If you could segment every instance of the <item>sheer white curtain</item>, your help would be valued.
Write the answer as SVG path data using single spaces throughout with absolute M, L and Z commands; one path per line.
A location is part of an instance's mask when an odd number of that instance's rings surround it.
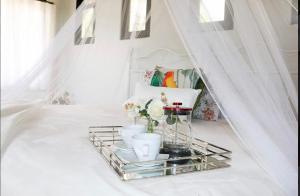
M 284 60 L 276 32 L 266 10 L 266 0 L 228 0 L 227 6 L 234 23 L 233 29 L 225 31 L 223 26 L 219 23 L 199 23 L 200 14 L 199 12 L 199 0 L 167 0 L 167 6 L 179 33 L 196 66 L 201 73 L 211 93 L 236 132 L 249 151 L 258 162 L 289 195 L 297 195 L 298 155 L 297 145 L 298 141 L 297 122 L 297 92 L 288 71 L 288 62 Z M 288 1 L 274 0 L 268 3 L 274 4 L 289 3 Z M 289 23 L 285 23 L 282 29 L 289 28 Z M 283 10 L 273 10 L 274 13 L 280 14 Z M 293 37 L 298 39 L 291 31 L 288 36 Z M 279 15 L 279 19 L 284 22 L 285 17 Z M 298 29 L 298 25 L 293 27 Z
M 286 0 L 226 0 L 232 4 L 226 4 L 234 23 L 232 30 L 224 31 L 224 27 L 218 23 L 199 23 L 199 0 L 165 0 L 167 7 L 184 45 L 205 81 L 208 88 L 228 120 L 251 154 L 289 195 L 297 195 L 297 162 L 298 154 L 297 147 L 298 141 L 297 122 L 297 100 L 298 96 L 287 69 L 289 62 L 283 58 L 282 46 L 278 38 L 280 29 L 295 28 L 296 30 L 288 31 L 286 37 L 292 37 L 296 39 L 289 42 L 298 42 L 298 37 L 294 35 L 299 26 L 290 27 L 287 18 L 280 15 L 282 12 L 287 13 L 291 7 L 283 9 L 279 4 L 291 2 Z M 107 7 L 116 5 L 110 2 L 98 0 L 96 10 L 97 23 L 95 45 L 74 46 L 74 33 L 81 24 L 81 14 L 87 4 L 83 4 L 58 33 L 50 47 L 41 58 L 22 80 L 22 84 L 14 86 L 8 99 L 19 97 L 23 99 L 26 88 L 45 70 L 49 68 L 53 69 L 51 80 L 48 87 L 48 98 L 65 86 L 69 82 L 77 89 L 88 80 L 92 86 L 87 92 L 85 86 L 81 87 L 85 96 L 92 96 L 94 91 L 105 92 L 99 101 L 104 104 L 113 102 L 116 97 L 125 97 L 127 92 L 125 88 L 127 57 L 131 47 L 147 48 L 146 44 L 151 41 L 151 48 L 156 48 L 160 43 L 149 40 L 144 42 L 133 39 L 119 42 L 119 27 L 114 25 L 110 20 L 120 21 L 111 17 L 111 10 Z M 38 38 L 34 36 L 26 41 L 22 49 L 17 50 L 9 49 L 12 67 L 19 65 L 25 66 L 32 64 L 27 60 L 18 60 L 13 53 L 27 53 L 27 49 L 32 49 L 33 43 Z M 13 2 L 19 2 L 19 6 L 27 0 L 6 0 L 1 7 L 6 8 L 2 14 L 7 15 L 9 10 L 15 10 Z M 159 18 L 151 18 L 151 32 L 161 32 L 162 27 Z M 267 11 L 270 7 L 266 6 L 268 2 L 275 6 L 271 9 L 282 22 L 280 28 L 274 24 L 274 20 Z M 12 39 L 6 31 L 7 40 L 3 39 L 7 44 L 2 43 L 2 47 L 16 43 L 24 39 L 20 33 L 18 40 Z M 84 71 L 91 65 L 103 66 L 104 71 L 88 74 Z M 92 78 L 101 78 L 102 85 L 93 83 Z M 1 19 L 8 27 L 13 30 L 13 26 L 2 17 Z M 31 24 L 31 21 L 24 21 L 15 27 Z M 110 42 L 105 38 L 109 34 L 113 34 L 113 38 Z M 103 81 L 111 81 L 112 76 L 117 79 L 108 85 Z M 152 10 L 156 12 L 166 6 L 158 6 Z M 3 71 L 4 78 L 10 72 Z M 12 19 L 18 17 L 18 15 L 11 15 Z M 159 33 L 161 37 L 170 35 Z M 114 59 L 120 60 L 112 63 Z M 74 77 L 76 71 L 78 76 Z M 162 10 L 163 14 L 167 10 Z
M 40 56 L 42 55 L 45 49 L 54 35 L 55 19 L 55 5 L 48 4 L 33 0 L 3 0 L 1 3 L 1 74 L 1 89 L 5 89 L 13 85 L 31 70 Z M 45 75 L 35 82 L 34 89 L 39 89 L 43 87 L 44 82 L 41 78 L 45 79 L 46 75 Z

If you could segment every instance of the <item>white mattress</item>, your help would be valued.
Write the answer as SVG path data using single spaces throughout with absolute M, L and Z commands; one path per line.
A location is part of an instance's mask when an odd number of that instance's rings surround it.
M 97 152 L 88 140 L 88 132 L 87 127 L 91 125 L 100 125 L 125 124 L 126 120 L 121 112 L 115 111 L 103 115 L 103 111 L 96 107 L 62 106 L 48 106 L 38 110 L 33 117 L 29 118 L 22 122 L 20 127 L 2 156 L 1 173 L 1 196 L 8 196 L 80 196 L 119 196 L 140 196 L 144 195 L 175 196 L 179 195 L 190 196 L 217 196 L 221 195 L 228 196 L 259 196 L 282 195 L 280 190 L 242 148 L 238 140 L 226 122 L 222 121 L 213 122 L 193 121 L 193 133 L 203 139 L 229 149 L 233 151 L 231 167 L 229 168 L 164 177 L 129 181 L 127 182 L 121 181 Z M 25 117 L 30 116 L 25 113 Z

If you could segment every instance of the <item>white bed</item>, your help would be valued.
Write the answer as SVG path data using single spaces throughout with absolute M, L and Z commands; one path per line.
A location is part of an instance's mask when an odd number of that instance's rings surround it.
M 51 105 L 34 107 L 26 111 L 24 109 L 29 108 L 31 104 L 2 109 L 2 145 L 2 166 L 1 195 L 6 196 L 39 196 L 43 195 L 56 196 L 64 196 L 68 195 L 77 196 L 119 196 L 140 196 L 144 195 L 175 196 L 179 195 L 190 196 L 254 196 L 261 196 L 281 195 L 280 191 L 261 168 L 257 165 L 243 149 L 229 125 L 223 120 L 214 122 L 194 120 L 192 124 L 194 135 L 202 139 L 233 151 L 230 168 L 172 176 L 129 181 L 127 182 L 121 181 L 88 140 L 88 127 L 95 125 L 124 125 L 128 123 L 127 117 L 121 107 L 113 111 L 109 104 L 106 109 L 102 107 L 73 105 L 63 106 Z M 139 51 L 139 55 L 133 51 L 129 69 L 130 74 L 128 87 L 128 96 L 132 95 L 133 87 L 137 81 L 143 80 L 144 71 L 153 67 L 153 63 L 174 68 L 192 68 L 188 56 L 168 49 L 161 48 L 146 52 Z M 14 127 L 10 128 L 11 119 L 21 120 L 18 128 Z M 10 115 L 14 113 L 19 110 L 18 114 Z
M 88 126 L 97 125 L 126 124 L 126 119 L 123 113 L 115 111 L 103 113 L 102 109 L 96 107 L 78 106 L 52 106 L 41 107 L 33 118 L 28 119 L 22 123 L 19 134 L 13 139 L 2 156 L 2 162 L 1 196 L 34 196 L 49 195 L 54 196 L 67 195 L 78 196 L 107 195 L 111 196 L 126 195 L 130 196 L 153 195 L 164 196 L 168 195 L 215 196 L 220 195 L 225 196 L 281 195 L 280 191 L 265 173 L 249 156 L 243 149 L 234 133 L 225 121 L 210 122 L 197 120 L 193 122 L 193 133 L 203 139 L 231 150 L 233 154 L 230 168 L 172 176 L 129 181 L 125 182 L 120 180 L 90 143 L 88 139 Z

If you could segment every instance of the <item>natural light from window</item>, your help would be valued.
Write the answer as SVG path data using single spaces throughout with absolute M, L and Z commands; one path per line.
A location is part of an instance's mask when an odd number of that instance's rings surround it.
M 82 39 L 92 37 L 94 37 L 94 8 L 89 8 L 83 11 L 82 24 L 81 37 Z
M 147 5 L 147 0 L 131 0 L 130 3 L 130 11 L 129 28 L 129 32 L 139 31 L 143 31 L 146 29 Z
M 224 21 L 225 17 L 225 0 L 200 0 L 199 6 L 200 6 L 199 12 L 200 16 L 200 20 L 199 18 L 200 23 L 215 22 L 220 21 Z

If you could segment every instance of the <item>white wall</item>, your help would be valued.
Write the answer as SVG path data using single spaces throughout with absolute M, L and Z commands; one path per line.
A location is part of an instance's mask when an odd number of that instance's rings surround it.
M 76 6 L 76 0 L 54 0 L 53 2 L 55 3 L 56 11 L 56 27 L 55 25 L 56 32 L 61 28 L 70 16 L 74 13 Z
M 142 46 L 145 50 L 150 50 L 158 48 L 169 48 L 179 52 L 184 50 L 170 19 L 165 9 L 161 9 L 164 5 L 162 1 L 158 0 L 152 0 L 151 30 L 150 37 L 146 38 L 137 39 L 135 43 L 128 40 L 120 40 L 121 14 L 121 0 L 103 0 L 100 6 L 98 3 L 96 22 L 96 35 L 95 44 L 91 45 L 87 45 L 75 46 L 75 50 L 87 51 L 83 58 L 77 60 L 79 66 L 84 67 L 73 76 L 69 83 L 70 90 L 76 103 L 85 104 L 106 105 L 109 103 L 115 103 L 118 109 L 127 97 L 128 68 L 129 48 L 133 47 L 138 48 Z M 83 80 L 80 82 L 77 81 L 81 78 L 88 78 L 88 80 Z M 76 86 L 72 86 L 72 82 L 76 84 Z
M 96 28 L 96 35 L 95 44 L 89 45 L 73 46 L 71 51 L 78 55 L 74 56 L 70 55 L 68 61 L 71 64 L 77 65 L 79 69 L 74 74 L 67 83 L 68 88 L 75 103 L 80 104 L 89 104 L 105 106 L 110 108 L 113 103 L 115 108 L 119 108 L 123 102 L 127 97 L 128 67 L 130 47 L 139 48 L 144 47 L 143 51 L 159 48 L 169 48 L 179 52 L 185 53 L 184 48 L 178 36 L 170 18 L 161 0 L 152 0 L 151 27 L 150 37 L 139 39 L 134 42 L 127 40 L 120 40 L 121 6 L 122 0 L 102 0 L 100 5 L 97 5 Z M 297 84 L 298 78 L 298 65 L 297 67 L 298 56 L 293 55 L 287 56 L 285 57 L 290 65 L 289 70 L 292 74 L 295 84 Z M 57 17 L 59 21 L 63 21 L 67 15 L 70 15 L 71 10 L 76 8 L 70 8 L 76 4 L 69 1 L 68 7 L 66 12 Z M 289 46 L 295 44 L 295 37 L 287 37 L 285 36 L 280 39 L 282 43 Z M 296 29 L 294 25 L 290 27 L 293 32 Z M 61 4 L 56 5 L 62 8 L 65 4 Z

